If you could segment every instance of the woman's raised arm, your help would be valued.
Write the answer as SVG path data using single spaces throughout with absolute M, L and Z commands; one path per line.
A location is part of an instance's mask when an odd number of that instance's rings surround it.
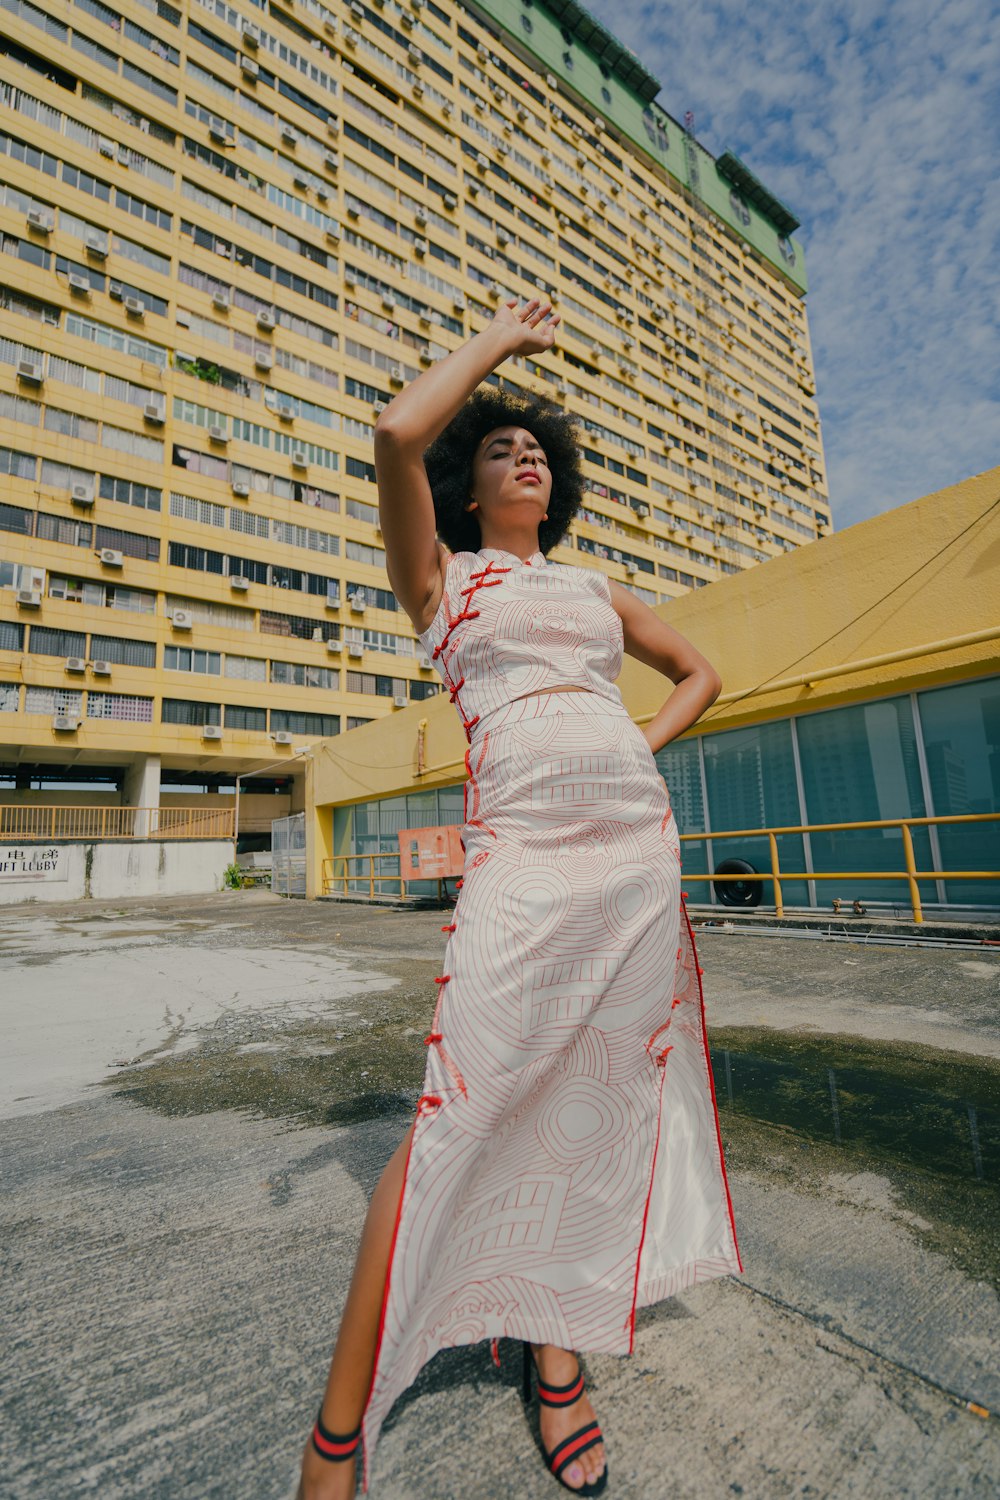
M 442 570 L 442 549 L 436 539 L 436 522 L 431 491 L 421 455 L 456 415 L 483 379 L 512 354 L 541 352 L 550 347 L 557 317 L 544 321 L 550 306 L 534 299 L 517 311 L 515 299 L 500 307 L 488 327 L 420 375 L 388 404 L 374 428 L 374 459 L 387 571 L 392 591 L 413 620 L 419 620 L 436 589 Z

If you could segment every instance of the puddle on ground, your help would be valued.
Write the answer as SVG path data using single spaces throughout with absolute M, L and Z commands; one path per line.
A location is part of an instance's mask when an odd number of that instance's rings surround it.
M 838 1197 L 891 1214 L 929 1248 L 945 1255 L 968 1274 L 1000 1286 L 1000 1062 L 913 1044 L 754 1028 L 712 1028 L 710 1039 L 715 1089 L 727 1166 L 732 1174 L 750 1170 L 835 1202 Z M 436 998 L 409 965 L 399 967 L 401 987 L 355 1000 L 365 1011 L 329 1024 L 306 1020 L 287 1024 L 261 1019 L 209 1033 L 196 1049 L 124 1070 L 107 1082 L 117 1096 L 173 1116 L 234 1109 L 304 1125 L 344 1125 L 413 1111 L 422 1085 L 426 1054 L 423 1037 L 430 1028 Z
M 870 1205 L 895 1214 L 930 1248 L 942 1252 L 969 1274 L 1000 1286 L 1000 1062 L 914 1044 L 751 1028 L 714 1028 L 709 1035 L 715 1090 L 728 1168 L 760 1171 L 825 1196 L 868 1183 Z M 889 1202 L 871 1186 L 873 1176 L 889 1182 Z

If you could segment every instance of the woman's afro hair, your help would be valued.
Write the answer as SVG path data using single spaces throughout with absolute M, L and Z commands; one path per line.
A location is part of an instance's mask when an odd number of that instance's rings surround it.
M 438 534 L 452 552 L 480 550 L 482 543 L 477 512 L 464 509 L 472 494 L 473 458 L 478 445 L 491 430 L 513 424 L 528 429 L 544 450 L 552 480 L 547 519 L 539 523 L 539 550 L 546 555 L 563 539 L 584 498 L 584 478 L 575 416 L 564 412 L 557 402 L 543 395 L 520 396 L 491 386 L 480 386 L 422 456 L 432 493 Z

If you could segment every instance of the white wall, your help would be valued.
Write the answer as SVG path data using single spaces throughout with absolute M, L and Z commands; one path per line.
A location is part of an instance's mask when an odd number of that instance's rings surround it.
M 234 856 L 230 841 L 209 841 L 76 843 L 47 846 L 28 845 L 0 850 L 0 906 L 29 901 L 65 901 L 153 895 L 191 895 L 221 890 L 223 872 Z

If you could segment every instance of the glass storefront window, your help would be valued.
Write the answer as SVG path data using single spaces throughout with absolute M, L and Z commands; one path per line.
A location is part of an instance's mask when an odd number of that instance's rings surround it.
M 703 737 L 705 776 L 711 829 L 723 831 L 801 824 L 790 720 L 780 720 Z M 761 872 L 771 869 L 769 838 L 742 834 L 735 838 L 713 837 L 710 845 L 713 871 L 727 859 L 742 859 Z M 802 834 L 776 835 L 779 869 L 802 871 L 806 868 Z M 804 879 L 782 882 L 782 900 L 795 905 L 809 905 L 808 887 Z M 762 887 L 761 905 L 775 904 L 773 881 L 755 882 Z M 694 899 L 708 899 L 699 893 Z M 697 883 L 706 891 L 707 883 Z
M 911 699 L 906 695 L 798 717 L 796 721 L 808 823 L 857 821 L 927 815 L 922 787 Z M 853 878 L 849 872 L 857 870 L 903 870 L 905 865 L 901 830 L 887 827 L 812 833 L 810 839 L 815 871 L 847 871 L 843 880 L 819 882 L 817 904 L 827 907 L 834 896 L 909 909 L 909 887 L 905 879 L 870 881 Z M 917 869 L 933 868 L 928 830 L 924 827 L 911 830 Z M 919 881 L 921 901 L 937 901 L 936 881 Z
M 934 815 L 1000 812 L 1000 679 L 995 678 L 932 689 L 916 694 Z M 942 869 L 993 870 L 1000 866 L 1000 821 L 977 824 L 937 825 Z M 955 904 L 1000 906 L 1000 881 L 945 881 L 946 901 Z

